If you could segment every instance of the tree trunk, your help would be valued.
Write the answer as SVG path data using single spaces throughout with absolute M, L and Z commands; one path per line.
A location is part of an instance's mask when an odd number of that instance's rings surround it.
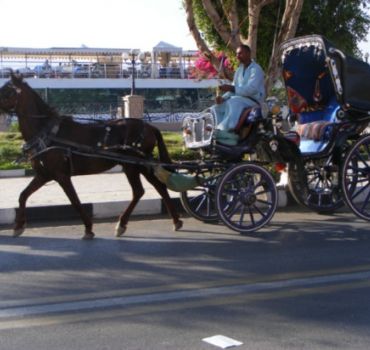
M 248 12 L 249 23 L 248 28 L 248 44 L 251 50 L 251 54 L 252 58 L 256 58 L 257 38 L 258 32 L 259 14 L 260 16 L 261 7 L 259 3 L 259 1 L 253 0 L 255 1 L 250 0 L 252 1 L 249 1 Z
M 230 31 L 228 29 L 224 24 L 222 18 L 221 18 L 213 5 L 211 0 L 202 0 L 202 2 L 203 6 L 212 22 L 213 25 L 216 30 L 226 44 L 230 43 L 231 39 Z
M 259 19 L 261 10 L 263 7 L 277 0 L 249 0 L 248 9 L 248 24 L 249 22 L 248 31 L 248 37 L 247 44 L 250 45 L 252 58 L 256 57 L 257 46 L 258 30 Z

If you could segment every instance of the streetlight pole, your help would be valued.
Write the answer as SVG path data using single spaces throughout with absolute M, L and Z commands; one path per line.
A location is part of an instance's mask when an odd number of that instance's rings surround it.
M 133 50 L 131 50 L 130 54 L 131 58 L 132 68 L 132 73 L 131 90 L 131 96 L 135 95 L 135 67 L 136 61 L 135 63 L 136 52 Z
M 140 51 L 136 49 L 136 50 L 132 49 L 129 53 L 124 54 L 123 58 L 124 60 L 129 59 L 131 60 L 132 73 L 131 82 L 131 91 L 130 95 L 123 96 L 124 116 L 130 118 L 143 118 L 144 98 L 139 95 L 135 95 L 135 91 L 136 87 L 135 84 L 135 80 L 136 68 L 135 70 L 136 63 L 136 59 Z
M 135 91 L 136 87 L 135 84 L 136 66 L 136 59 L 138 56 L 140 52 L 140 50 L 136 49 L 131 49 L 129 55 L 130 60 L 131 58 L 132 71 L 131 90 L 131 96 L 135 95 Z
M 365 55 L 365 58 L 367 64 L 368 62 L 369 55 L 368 51 Z

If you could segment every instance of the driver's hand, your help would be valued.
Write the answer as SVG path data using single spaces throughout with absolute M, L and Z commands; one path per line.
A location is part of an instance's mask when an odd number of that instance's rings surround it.
M 223 92 L 235 92 L 235 87 L 232 85 L 226 84 L 221 85 L 219 86 L 219 90 Z
M 222 96 L 216 96 L 216 104 L 222 104 L 223 103 L 223 99 Z

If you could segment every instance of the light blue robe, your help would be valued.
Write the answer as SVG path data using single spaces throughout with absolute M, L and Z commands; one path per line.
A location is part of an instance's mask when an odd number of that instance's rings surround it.
M 235 128 L 244 109 L 258 104 L 247 96 L 249 96 L 261 103 L 265 98 L 264 77 L 264 73 L 262 69 L 256 62 L 252 61 L 249 66 L 245 69 L 243 64 L 240 64 L 234 75 L 233 84 L 235 88 L 235 93 L 231 92 L 227 92 L 223 95 L 224 103 L 215 105 L 212 108 L 215 113 L 217 120 L 216 122 L 218 130 L 229 131 L 233 131 Z

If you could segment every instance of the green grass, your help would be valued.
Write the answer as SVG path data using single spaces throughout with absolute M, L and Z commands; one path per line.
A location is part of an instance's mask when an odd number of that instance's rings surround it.
M 166 145 L 169 151 L 171 158 L 172 159 L 176 161 L 185 160 L 192 160 L 196 156 L 194 151 L 190 151 L 190 150 L 184 148 L 182 133 L 178 132 L 162 132 L 163 137 Z M 155 153 L 155 156 L 157 156 L 157 153 Z
M 21 148 L 22 148 L 23 141 L 19 132 L 0 132 L 0 170 L 19 169 L 30 168 L 30 165 L 26 163 L 21 163 L 17 164 L 16 161 L 22 156 L 22 152 Z

